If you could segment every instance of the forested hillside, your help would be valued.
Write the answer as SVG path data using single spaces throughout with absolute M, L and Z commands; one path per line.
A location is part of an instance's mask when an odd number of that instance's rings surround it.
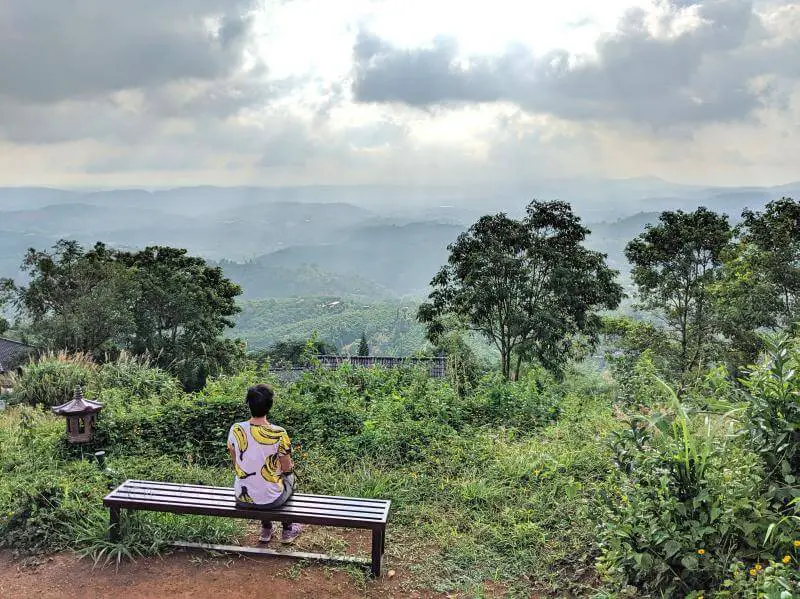
M 366 334 L 373 355 L 402 356 L 409 355 L 424 346 L 424 329 L 415 319 L 418 301 L 360 301 L 338 297 L 302 297 L 287 299 L 268 299 L 242 302 L 242 312 L 238 315 L 236 328 L 230 334 L 247 339 L 250 350 L 265 349 L 281 340 L 307 340 L 315 330 L 320 339 L 334 345 L 341 351 L 346 351 L 360 340 L 362 333 Z

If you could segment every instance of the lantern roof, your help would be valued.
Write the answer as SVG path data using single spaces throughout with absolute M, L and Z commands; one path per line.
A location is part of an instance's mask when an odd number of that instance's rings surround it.
M 94 413 L 99 411 L 103 408 L 103 403 L 85 399 L 83 396 L 81 387 L 77 387 L 74 398 L 68 402 L 61 405 L 52 407 L 51 410 L 58 415 L 77 415 Z

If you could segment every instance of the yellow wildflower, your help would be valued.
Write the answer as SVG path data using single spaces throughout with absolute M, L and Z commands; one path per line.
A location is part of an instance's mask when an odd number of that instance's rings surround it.
M 800 540 L 795 540 L 793 543 L 794 547 L 796 548 L 800 548 Z
M 698 549 L 697 552 L 701 556 L 705 554 L 705 550 L 701 548 L 702 549 Z
M 791 560 L 791 558 L 789 555 L 785 555 L 782 560 L 783 563 L 785 564 L 789 564 Z
M 756 570 L 759 571 L 762 569 L 762 568 L 761 564 L 756 564 L 755 567 Z
M 749 572 L 751 576 L 755 576 L 757 575 L 757 571 L 755 568 L 751 568 L 749 571 Z

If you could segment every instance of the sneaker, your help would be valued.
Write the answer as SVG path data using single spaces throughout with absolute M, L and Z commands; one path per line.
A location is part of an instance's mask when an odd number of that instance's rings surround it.
M 302 525 L 295 523 L 285 526 L 284 525 L 281 537 L 281 543 L 286 544 L 292 544 L 302 531 Z
M 259 537 L 259 543 L 268 543 L 271 541 L 273 534 L 273 528 L 271 523 L 269 526 L 262 525 L 261 530 Z

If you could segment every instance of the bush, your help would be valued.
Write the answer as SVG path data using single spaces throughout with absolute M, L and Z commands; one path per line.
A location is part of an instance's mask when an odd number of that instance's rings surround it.
M 724 581 L 714 596 L 721 599 L 731 598 L 744 599 L 792 599 L 800 595 L 800 571 L 797 566 L 798 560 L 796 551 L 785 556 L 779 561 L 768 561 L 764 567 L 761 563 L 748 565 L 742 562 L 738 561 L 731 566 L 729 578 Z
M 758 555 L 764 531 L 758 524 L 763 520 L 765 504 L 758 496 L 762 473 L 757 457 L 721 431 L 709 417 L 694 414 L 671 393 L 672 400 L 667 409 L 629 420 L 627 429 L 615 434 L 613 445 L 616 465 L 615 490 L 608 498 L 606 517 L 600 527 L 599 535 L 602 554 L 598 569 L 617 587 L 632 585 L 644 592 L 662 596 L 682 596 L 692 591 L 715 587 L 721 582 L 735 557 L 750 558 Z
M 139 357 L 123 352 L 116 360 L 110 361 L 101 365 L 93 382 L 93 388 L 100 394 L 103 390 L 114 389 L 124 390 L 129 400 L 139 399 L 140 400 L 157 398 L 163 400 L 176 398 L 182 394 L 182 389 L 179 382 L 172 374 L 153 365 L 147 357 Z
M 14 401 L 31 405 L 40 405 L 50 407 L 67 402 L 74 396 L 76 387 L 81 386 L 85 388 L 92 382 L 97 370 L 97 366 L 88 354 L 70 354 L 63 352 L 47 353 L 23 366 L 21 374 L 13 374 Z
M 86 462 L 79 461 L 62 464 L 56 469 L 43 464 L 37 468 L 30 463 L 17 465 L 13 474 L 5 472 L 0 495 L 0 546 L 10 549 L 16 554 L 26 554 L 56 551 L 72 546 L 71 525 L 88 518 L 92 512 L 102 508 L 102 499 L 105 489 L 104 481 L 96 467 Z
M 412 568 L 421 581 L 445 590 L 459 588 L 476 595 L 486 579 L 500 580 L 520 596 L 531 595 L 529 576 L 552 591 L 578 593 L 584 591 L 597 550 L 594 524 L 602 515 L 601 493 L 610 493 L 610 450 L 604 439 L 613 426 L 608 388 L 573 374 L 558 385 L 539 371 L 513 383 L 486 377 L 475 392 L 459 396 L 446 380 L 432 379 L 416 368 L 379 369 L 346 367 L 308 372 L 295 383 L 277 387 L 272 420 L 288 429 L 294 443 L 296 468 L 302 491 L 338 495 L 389 498 L 393 503 L 392 547 L 414 557 Z M 0 512 L 17 514 L 0 525 L 0 537 L 19 552 L 57 550 L 68 546 L 103 564 L 160 551 L 170 539 L 233 543 L 242 537 L 242 521 L 144 513 L 126 519 L 121 542 L 107 541 L 108 518 L 100 500 L 108 488 L 127 478 L 151 478 L 176 482 L 231 485 L 232 475 L 225 446 L 229 425 L 248 416 L 244 397 L 247 386 L 272 379 L 255 367 L 211 380 L 199 393 L 169 396 L 169 385 L 148 385 L 146 370 L 124 364 L 95 375 L 96 394 L 107 404 L 98 420 L 95 447 L 67 446 L 63 421 L 40 409 L 18 406 L 0 416 Z M 100 472 L 95 464 L 80 458 L 97 449 L 107 449 L 110 472 Z
M 536 429 L 556 419 L 559 414 L 559 405 L 563 394 L 552 378 L 543 371 L 538 370 L 527 374 L 525 378 L 518 381 L 506 381 L 497 373 L 485 376 L 481 381 L 467 409 L 470 413 L 470 420 L 477 424 L 513 427 L 528 431 Z
M 745 389 L 746 416 L 744 422 L 754 447 L 765 463 L 767 476 L 764 481 L 766 494 L 776 511 L 783 512 L 794 498 L 800 496 L 800 403 L 798 399 L 800 392 L 800 342 L 783 335 L 764 338 L 765 353 L 760 364 L 752 368 L 748 376 L 742 381 Z

